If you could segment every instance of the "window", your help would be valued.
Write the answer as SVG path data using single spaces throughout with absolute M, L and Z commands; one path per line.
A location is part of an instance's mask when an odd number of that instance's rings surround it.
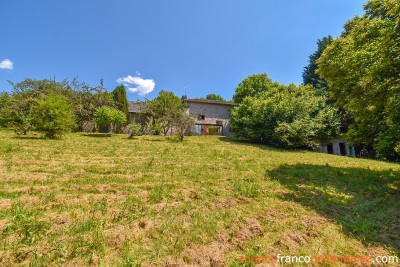
M 198 120 L 205 120 L 205 115 L 199 114 L 198 116 Z
M 218 120 L 216 122 L 217 125 L 222 125 L 223 124 L 222 121 Z

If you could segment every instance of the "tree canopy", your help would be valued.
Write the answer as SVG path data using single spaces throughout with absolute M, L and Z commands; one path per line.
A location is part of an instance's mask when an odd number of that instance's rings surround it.
M 126 116 L 127 120 L 129 119 L 129 111 L 127 98 L 125 86 L 124 85 L 120 85 L 115 88 L 112 93 L 113 94 L 113 98 L 115 102 L 118 109 L 123 112 Z
M 318 48 L 317 49 L 314 53 L 309 56 L 309 64 L 305 67 L 304 68 L 302 76 L 303 78 L 303 84 L 306 85 L 310 84 L 311 85 L 322 93 L 326 93 L 328 86 L 328 82 L 317 74 L 316 71 L 318 68 L 318 66 L 316 62 L 320 57 L 328 45 L 332 43 L 333 39 L 331 35 L 326 36 L 328 37 L 323 37 L 322 39 L 318 39 L 317 44 Z
M 92 87 L 80 82 L 76 78 L 71 81 L 66 79 L 60 82 L 53 79 L 36 80 L 27 78 L 20 82 L 11 84 L 13 88 L 11 93 L 1 93 L 0 96 L 1 105 L 0 110 L 0 116 L 24 123 L 30 123 L 25 121 L 28 119 L 33 107 L 37 102 L 41 98 L 52 94 L 57 95 L 61 95 L 69 104 L 79 129 L 84 121 L 92 121 L 97 108 L 104 106 L 108 106 L 113 107 L 115 104 L 111 94 L 104 88 L 101 81 L 100 85 L 96 87 Z
M 338 135 L 339 129 L 339 118 L 336 107 L 326 104 L 326 97 L 318 94 L 312 86 L 296 86 L 292 84 L 288 86 L 281 85 L 262 91 L 260 89 L 258 95 L 245 97 L 243 101 L 231 111 L 231 117 L 232 131 L 238 136 L 260 141 L 272 145 L 295 148 L 298 147 L 313 146 L 315 139 L 320 143 L 327 141 L 330 137 Z M 256 92 L 258 88 L 254 88 Z
M 126 122 L 126 115 L 121 111 L 119 109 L 107 107 L 108 106 L 103 106 L 99 108 L 98 108 L 94 116 L 94 120 L 93 121 L 99 126 L 107 126 L 109 130 L 109 132 L 112 132 L 111 128 L 112 126 L 116 126 Z
M 279 87 L 281 85 L 277 82 L 273 82 L 265 72 L 261 74 L 254 74 L 249 76 L 240 82 L 238 86 L 235 89 L 235 93 L 233 96 L 233 102 L 237 103 L 241 103 L 245 97 L 251 97 L 255 96 L 260 93 Z
M 74 117 L 72 111 L 72 109 L 67 99 L 61 95 L 52 93 L 48 95 L 44 95 L 38 99 L 32 107 L 32 111 L 30 115 L 34 124 L 36 129 L 44 132 L 46 137 L 51 138 L 58 138 L 67 133 L 71 131 L 75 125 Z
M 364 7 L 365 13 L 362 17 L 356 16 L 345 24 L 343 33 L 326 48 L 317 62 L 319 69 L 316 73 L 328 81 L 330 94 L 333 99 L 337 100 L 336 104 L 351 112 L 355 122 L 350 128 L 348 136 L 357 143 L 373 146 L 381 157 L 400 155 L 400 142 L 398 138 L 400 134 L 400 22 L 400 2 L 393 0 L 371 0 Z
M 208 100 L 213 100 L 222 101 L 226 101 L 225 99 L 218 94 L 212 94 L 214 93 L 206 95 L 205 99 L 206 98 Z
M 161 90 L 157 96 L 152 100 L 146 100 L 144 107 L 142 109 L 152 120 L 153 125 L 152 125 L 156 132 L 161 131 L 165 134 L 170 130 L 173 125 L 174 119 L 177 115 L 175 114 L 183 113 L 184 105 L 181 99 L 172 92 L 170 91 Z

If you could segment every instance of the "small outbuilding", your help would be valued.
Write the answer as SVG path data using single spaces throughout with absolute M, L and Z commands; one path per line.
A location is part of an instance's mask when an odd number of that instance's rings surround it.
M 330 142 L 325 145 L 320 146 L 315 149 L 314 150 L 314 151 L 331 154 L 338 155 L 346 156 L 355 157 L 355 151 L 353 146 L 343 138 L 338 137 L 330 139 Z

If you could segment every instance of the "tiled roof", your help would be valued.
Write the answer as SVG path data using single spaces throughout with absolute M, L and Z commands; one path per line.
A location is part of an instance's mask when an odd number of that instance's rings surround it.
M 191 103 L 199 103 L 214 104 L 225 105 L 229 105 L 233 106 L 237 105 L 236 103 L 224 101 L 211 100 L 203 99 L 185 99 L 186 102 Z
M 144 105 L 144 103 L 142 102 L 128 101 L 128 109 L 130 113 L 143 113 L 143 111 L 141 111 L 141 109 Z

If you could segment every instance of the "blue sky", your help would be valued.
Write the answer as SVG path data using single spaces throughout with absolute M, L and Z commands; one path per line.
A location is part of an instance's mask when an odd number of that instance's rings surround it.
M 111 90 L 121 83 L 128 84 L 128 100 L 143 99 L 142 94 L 151 99 L 162 89 L 173 91 L 180 96 L 184 94 L 183 87 L 189 86 L 186 92 L 189 98 L 200 97 L 210 93 L 219 94 L 227 99 L 231 98 L 238 83 L 249 75 L 266 72 L 273 80 L 285 84 L 302 84 L 302 71 L 308 60 L 308 56 L 316 50 L 316 40 L 330 34 L 335 37 L 341 34 L 343 24 L 357 14 L 363 14 L 362 6 L 366 1 L 358 0 L 228 0 L 167 0 L 116 0 L 112 1 L 94 0 L 47 0 L 25 0 L 0 0 L 0 90 L 10 91 L 11 87 L 6 80 L 18 82 L 26 78 L 44 79 L 55 76 L 57 80 L 75 77 L 95 87 L 103 77 L 105 87 Z

